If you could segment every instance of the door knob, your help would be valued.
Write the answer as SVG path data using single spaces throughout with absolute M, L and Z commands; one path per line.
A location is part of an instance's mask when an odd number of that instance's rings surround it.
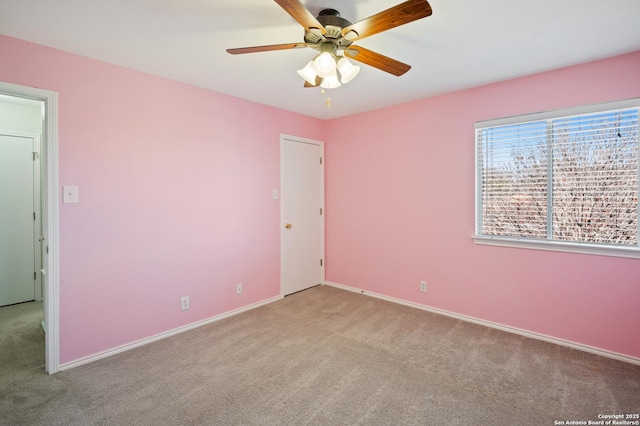
M 286 229 L 288 229 L 292 228 L 292 224 L 290 223 L 286 223 L 285 226 Z

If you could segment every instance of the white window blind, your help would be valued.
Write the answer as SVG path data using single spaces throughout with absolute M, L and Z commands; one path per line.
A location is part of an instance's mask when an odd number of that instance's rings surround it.
M 535 248 L 547 248 L 574 251 L 597 251 L 598 248 L 623 249 L 627 256 L 640 257 L 638 234 L 639 117 L 640 98 L 627 101 L 476 123 L 477 212 L 475 241 L 493 244 L 523 242 L 538 244 Z

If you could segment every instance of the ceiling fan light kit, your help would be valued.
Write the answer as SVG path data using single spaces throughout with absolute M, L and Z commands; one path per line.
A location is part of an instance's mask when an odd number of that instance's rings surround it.
M 229 54 L 240 54 L 308 47 L 321 52 L 304 67 L 296 72 L 305 80 L 305 87 L 320 87 L 324 89 L 336 88 L 353 80 L 359 73 L 360 67 L 352 64 L 347 57 L 396 76 L 405 74 L 411 67 L 403 63 L 380 54 L 351 44 L 355 41 L 414 21 L 432 15 L 432 10 L 427 0 L 409 0 L 353 24 L 340 16 L 336 9 L 324 9 L 315 18 L 299 0 L 276 0 L 274 1 L 305 28 L 304 42 L 242 48 L 226 49 Z
M 317 86 L 317 77 L 321 78 L 320 87 L 328 89 L 336 88 L 351 81 L 360 72 L 360 67 L 352 65 L 346 57 L 334 55 L 328 52 L 323 52 L 317 56 L 302 69 L 297 71 L 300 76 L 311 86 Z M 338 79 L 338 70 L 340 75 Z

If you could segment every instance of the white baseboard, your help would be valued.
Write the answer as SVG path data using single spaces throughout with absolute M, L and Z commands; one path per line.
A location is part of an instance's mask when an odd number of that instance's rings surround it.
M 274 302 L 284 297 L 280 295 L 275 297 L 268 299 L 231 311 L 180 327 L 123 345 L 85 357 L 59 365 L 59 371 L 67 370 L 105 358 L 151 343 L 163 339 L 230 317 Z
M 446 316 L 468 322 L 539 340 L 583 351 L 633 364 L 640 365 L 640 358 L 622 354 L 550 336 L 521 329 L 456 313 L 388 296 L 328 281 L 323 283 L 330 286 L 396 303 L 403 305 Z

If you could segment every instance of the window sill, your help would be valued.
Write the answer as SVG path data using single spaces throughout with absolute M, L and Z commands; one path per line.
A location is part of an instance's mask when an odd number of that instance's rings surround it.
M 527 239 L 490 236 L 482 236 L 476 235 L 471 237 L 475 244 L 507 247 L 531 249 L 563 252 L 583 254 L 598 255 L 640 259 L 640 250 L 636 247 L 617 247 L 601 245 L 564 242 L 556 242 Z

